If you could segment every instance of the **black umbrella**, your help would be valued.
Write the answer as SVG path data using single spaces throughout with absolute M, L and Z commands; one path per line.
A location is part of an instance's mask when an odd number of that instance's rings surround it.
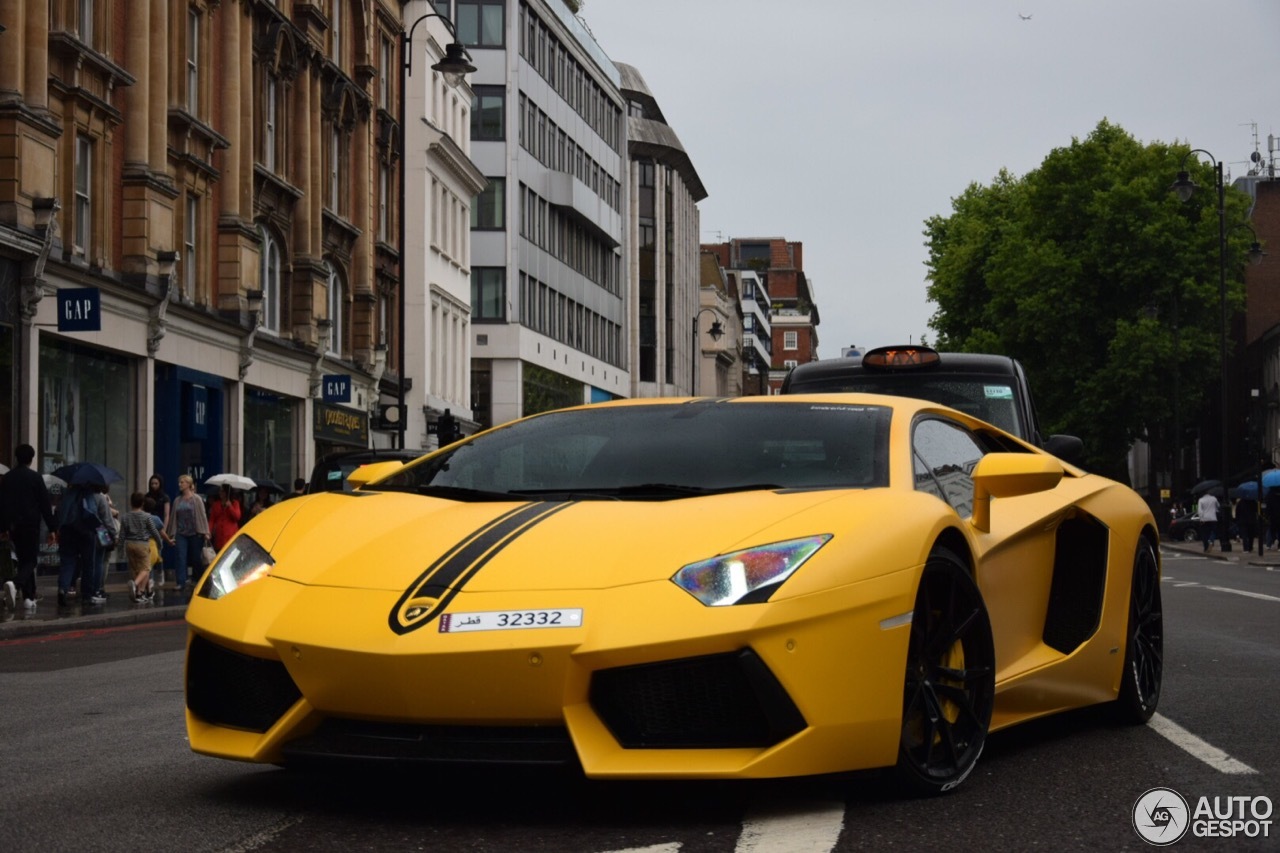
M 110 467 L 96 463 L 88 462 L 80 462 L 62 466 L 51 473 L 71 485 L 90 485 L 105 486 L 110 483 L 122 481 L 123 476 Z
M 1217 492 L 1221 492 L 1223 484 L 1220 480 L 1213 479 L 1202 481 L 1193 486 L 1190 491 L 1193 496 L 1198 496 L 1204 493 L 1212 491 Z
M 264 488 L 273 493 L 282 494 L 286 491 L 284 487 L 269 478 L 254 478 L 257 488 Z

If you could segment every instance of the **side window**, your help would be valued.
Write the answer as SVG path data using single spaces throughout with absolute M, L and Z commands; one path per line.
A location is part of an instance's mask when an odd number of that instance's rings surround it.
M 916 488 L 933 494 L 948 502 L 963 519 L 972 515 L 973 488 L 972 473 L 974 467 L 986 451 L 972 434 L 952 423 L 936 419 L 923 419 L 914 426 L 912 441 Z

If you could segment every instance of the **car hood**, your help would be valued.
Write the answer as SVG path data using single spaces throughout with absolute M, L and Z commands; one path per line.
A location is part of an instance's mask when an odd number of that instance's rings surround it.
M 286 502 L 258 516 L 242 530 L 269 550 L 276 561 L 271 576 L 309 585 L 403 591 L 435 566 L 463 562 L 478 569 L 468 573 L 467 590 L 478 591 L 601 589 L 668 578 L 683 565 L 744 547 L 834 531 L 822 529 L 827 514 L 811 512 L 818 506 L 840 499 L 842 517 L 875 517 L 873 496 L 883 499 L 882 491 L 819 490 L 795 492 L 757 491 L 663 501 L 609 501 L 458 502 L 399 493 L 330 493 Z M 867 513 L 857 510 L 865 501 Z

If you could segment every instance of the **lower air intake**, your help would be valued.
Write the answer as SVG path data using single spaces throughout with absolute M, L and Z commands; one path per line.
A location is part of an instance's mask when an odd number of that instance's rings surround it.
M 602 670 L 593 675 L 590 693 L 591 706 L 621 745 L 627 748 L 757 748 L 771 746 L 799 732 L 807 725 L 801 714 L 765 663 L 750 648 L 730 653 Z
M 248 656 L 218 645 L 200 636 L 191 639 L 188 655 L 186 678 L 187 706 L 192 713 L 210 724 L 265 733 L 302 695 L 283 665 L 277 661 Z

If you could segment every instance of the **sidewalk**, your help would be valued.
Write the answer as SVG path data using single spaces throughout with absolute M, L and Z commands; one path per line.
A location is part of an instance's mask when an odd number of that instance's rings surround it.
M 1280 567 L 1280 550 L 1265 549 L 1263 556 L 1258 554 L 1256 541 L 1253 549 L 1248 552 L 1243 551 L 1239 541 L 1234 541 L 1230 552 L 1222 552 L 1216 542 L 1208 552 L 1204 551 L 1202 544 L 1198 541 L 1185 542 L 1162 539 L 1160 545 L 1163 550 L 1176 551 L 1190 555 L 1250 566 L 1265 567 Z
M 35 611 L 25 611 L 20 601 L 16 613 L 9 609 L 6 602 L 0 609 L 0 640 L 44 634 L 159 621 L 179 620 L 184 617 L 188 598 L 173 582 L 171 572 L 166 584 L 156 591 L 154 604 L 135 604 L 130 597 L 127 568 L 108 572 L 105 587 L 108 594 L 107 602 L 100 605 L 82 603 L 76 598 L 66 608 L 58 605 L 56 574 L 41 574 L 37 576 L 38 605 Z

